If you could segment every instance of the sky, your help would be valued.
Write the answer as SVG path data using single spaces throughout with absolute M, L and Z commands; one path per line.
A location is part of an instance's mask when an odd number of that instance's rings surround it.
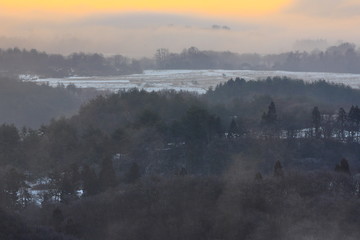
M 0 0 L 0 48 L 16 47 L 29 49 L 34 48 L 52 53 L 69 54 L 73 52 L 99 52 L 107 55 L 118 54 L 138 58 L 143 56 L 152 57 L 157 48 L 167 48 L 173 52 L 179 52 L 194 45 L 201 50 L 232 51 L 242 53 L 276 53 L 299 49 L 309 50 L 315 47 L 321 48 L 342 42 L 350 42 L 360 45 L 360 33 L 357 28 L 360 24 L 360 0 L 205 0 L 201 1 L 195 0 L 168 1 L 160 0 L 73 0 L 69 1 L 65 0 Z

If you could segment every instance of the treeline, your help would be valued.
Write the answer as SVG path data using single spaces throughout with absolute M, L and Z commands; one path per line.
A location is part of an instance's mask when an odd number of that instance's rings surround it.
M 290 79 L 286 77 L 274 77 L 259 81 L 252 80 L 246 81 L 240 78 L 230 79 L 228 82 L 220 84 L 213 89 L 212 88 L 203 96 L 207 101 L 218 108 L 225 105 L 231 116 L 239 116 L 245 120 L 252 122 L 260 116 L 264 110 L 264 106 L 268 106 L 271 101 L 275 102 L 278 109 L 278 114 L 289 123 L 298 124 L 304 128 L 310 124 L 306 117 L 311 116 L 311 109 L 315 106 L 319 107 L 323 114 L 333 115 L 341 108 L 349 110 L 352 105 L 360 104 L 359 91 L 341 84 L 332 84 L 321 80 L 310 83 L 299 80 Z
M 180 53 L 173 53 L 166 49 L 158 49 L 155 54 L 155 66 L 159 69 L 218 69 L 241 70 L 278 70 L 289 71 L 312 72 L 356 73 L 360 73 L 360 53 L 354 44 L 346 43 L 330 47 L 323 51 L 317 50 L 310 52 L 289 52 L 278 54 L 261 55 L 256 53 L 252 54 L 240 54 L 229 52 L 202 51 L 194 47 L 185 49 Z
M 168 49 L 162 48 L 156 50 L 154 58 L 153 68 L 162 69 L 218 69 L 241 70 L 243 69 L 262 70 L 266 69 L 263 62 L 262 57 L 258 54 L 240 54 L 228 52 L 202 51 L 195 47 L 191 47 L 183 50 L 181 53 L 171 53 Z M 147 66 L 151 66 L 148 62 Z
M 221 83 L 214 88 L 212 88 L 206 93 L 206 97 L 212 102 L 222 103 L 231 101 L 235 98 L 245 102 L 252 100 L 256 96 L 269 96 L 274 99 L 279 98 L 297 98 L 310 99 L 316 103 L 332 105 L 335 104 L 338 108 L 340 105 L 350 106 L 353 104 L 358 104 L 360 101 L 359 91 L 342 84 L 329 83 L 324 80 L 320 80 L 312 82 L 306 82 L 302 80 L 285 77 L 268 77 L 262 81 L 254 80 L 247 81 L 241 78 L 231 79 L 225 83 Z
M 356 159 L 360 128 L 359 91 L 342 86 L 323 82 L 308 83 L 279 78 L 256 82 L 240 80 L 231 80 L 209 91 L 206 95 L 199 96 L 183 92 L 166 91 L 149 93 L 135 89 L 106 96 L 99 96 L 80 108 L 79 114 L 67 119 L 63 118 L 51 121 L 37 129 L 25 128 L 21 129 L 10 125 L 3 125 L 0 129 L 0 136 L 4 145 L 1 165 L 10 165 L 39 174 L 47 174 L 50 169 L 57 169 L 61 171 L 72 164 L 93 166 L 97 174 L 104 159 L 111 159 L 116 166 L 117 175 L 126 175 L 132 163 L 137 163 L 141 173 L 146 175 L 157 174 L 172 175 L 183 169 L 190 174 L 220 174 L 231 164 L 233 156 L 240 154 L 253 157 L 263 163 L 262 167 L 269 169 L 266 160 L 280 158 L 293 165 L 301 164 L 303 158 L 316 160 L 317 166 L 329 168 L 340 158 L 349 155 L 350 164 L 358 166 Z M 291 93 L 296 90 L 306 93 L 301 97 Z M 278 152 L 266 153 L 269 148 L 279 148 Z M 332 95 L 331 100 L 327 103 L 323 96 Z M 277 92 L 275 88 L 283 88 L 287 90 Z
M 360 55 L 354 44 L 344 43 L 339 45 L 330 47 L 323 51 L 315 50 L 311 52 L 289 52 L 278 54 L 261 55 L 256 53 L 252 54 L 241 54 L 229 52 L 202 51 L 194 47 L 186 48 L 180 53 L 172 53 L 167 49 L 161 48 L 156 51 L 154 58 L 144 58 L 137 60 L 118 55 L 106 57 L 101 54 L 74 53 L 68 56 L 64 56 L 59 54 L 50 54 L 33 49 L 29 50 L 15 48 L 4 50 L 0 48 L 0 74 L 7 76 L 15 76 L 22 74 L 35 75 L 41 77 L 97 76 L 103 76 L 141 73 L 143 69 L 218 69 L 241 70 L 275 70 L 317 72 L 354 73 L 360 73 Z
M 0 74 L 8 76 L 15 76 L 22 74 L 36 75 L 40 77 L 58 77 L 81 76 L 98 76 L 119 75 L 137 73 L 141 73 L 142 69 L 137 61 L 120 55 L 106 57 L 101 54 L 74 53 L 68 56 L 65 56 L 57 54 L 48 54 L 44 52 L 40 52 L 34 49 L 30 50 L 14 48 L 5 50 L 0 49 Z

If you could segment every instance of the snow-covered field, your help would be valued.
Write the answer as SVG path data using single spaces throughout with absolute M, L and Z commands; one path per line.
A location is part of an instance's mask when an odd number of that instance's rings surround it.
M 178 91 L 182 90 L 187 91 L 197 92 L 201 94 L 206 92 L 209 87 L 214 87 L 218 84 L 226 81 L 232 78 L 240 77 L 246 80 L 252 80 L 263 79 L 267 77 L 281 76 L 285 76 L 297 79 L 302 79 L 306 81 L 314 81 L 322 79 L 330 82 L 341 83 L 348 85 L 354 88 L 360 88 L 360 74 L 325 73 L 303 72 L 268 71 L 238 70 L 147 70 L 142 74 L 138 74 L 108 77 L 81 77 L 59 78 L 38 79 L 32 76 L 28 76 L 24 75 L 20 76 L 23 80 L 36 82 L 40 84 L 46 83 L 52 86 L 56 86 L 60 84 L 68 85 L 73 84 L 78 87 L 85 88 L 91 87 L 95 89 L 112 91 L 125 90 L 132 88 L 136 88 L 143 89 L 147 91 L 156 91 L 164 89 L 172 89 Z

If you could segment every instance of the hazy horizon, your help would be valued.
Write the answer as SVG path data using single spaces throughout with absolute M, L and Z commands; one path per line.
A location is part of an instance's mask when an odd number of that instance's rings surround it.
M 3 6 L 4 12 L 0 17 L 3 23 L 0 29 L 0 48 L 7 48 L 16 47 L 29 49 L 34 48 L 51 53 L 68 54 L 74 52 L 98 52 L 106 55 L 119 54 L 131 57 L 152 57 L 157 48 L 167 48 L 173 52 L 179 52 L 185 48 L 195 46 L 202 50 L 229 51 L 241 53 L 258 53 L 263 54 L 284 52 L 297 49 L 306 50 L 313 48 L 322 48 L 342 42 L 360 43 L 360 36 L 354 28 L 360 23 L 359 9 L 360 4 L 353 0 L 331 1 L 320 0 L 315 2 L 307 0 L 237 1 L 229 0 L 222 1 L 212 0 L 205 3 L 195 3 L 188 1 L 169 3 L 162 1 L 154 1 L 150 4 L 145 1 L 137 0 L 130 3 L 125 3 L 111 0 L 86 2 L 81 0 L 70 3 L 64 3 L 60 1 L 53 1 L 49 3 L 39 0 L 28 3 L 4 0 Z

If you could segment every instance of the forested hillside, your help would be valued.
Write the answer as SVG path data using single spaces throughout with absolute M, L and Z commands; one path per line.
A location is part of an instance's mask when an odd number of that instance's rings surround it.
M 262 55 L 254 53 L 241 54 L 230 52 L 220 52 L 201 50 L 195 47 L 186 48 L 180 53 L 174 53 L 164 48 L 158 49 L 155 54 L 155 62 L 152 66 L 161 69 L 221 69 L 244 70 L 278 70 L 287 71 L 310 72 L 323 72 L 346 73 L 360 73 L 360 54 L 355 44 L 347 43 L 343 43 L 338 45 L 329 47 L 325 50 L 321 50 L 315 49 L 311 52 L 299 51 L 286 52 L 278 54 L 274 54 Z M 144 66 L 149 65 L 148 62 L 144 62 Z
M 9 76 L 16 76 L 22 74 L 34 75 L 41 77 L 57 77 L 80 76 L 100 76 L 119 75 L 137 73 L 141 73 L 142 70 L 138 62 L 120 55 L 105 57 L 101 54 L 96 54 L 74 53 L 68 56 L 65 56 L 57 54 L 49 54 L 35 50 L 36 49 L 29 50 L 15 48 L 6 50 L 0 49 L 0 73 Z
M 234 99 L 238 99 L 245 102 L 248 102 L 257 96 L 268 96 L 274 99 L 279 98 L 283 98 L 287 99 L 292 98 L 294 102 L 298 101 L 297 99 L 302 98 L 305 100 L 310 99 L 318 104 L 320 103 L 326 105 L 332 106 L 335 104 L 337 106 L 349 106 L 360 103 L 360 98 L 359 91 L 357 90 L 341 84 L 332 84 L 328 83 L 324 80 L 321 80 L 313 82 L 305 82 L 302 80 L 297 80 L 284 77 L 277 77 L 271 78 L 269 77 L 262 81 L 258 81 L 254 80 L 246 81 L 240 78 L 232 79 L 226 82 L 220 84 L 206 94 L 211 101 L 220 103 L 229 102 Z
M 118 153 L 130 162 L 136 162 L 144 174 L 173 174 L 176 169 L 186 168 L 189 173 L 204 174 L 221 173 L 232 161 L 233 155 L 242 154 L 256 154 L 263 167 L 270 163 L 265 158 L 281 158 L 289 162 L 301 159 L 305 156 L 323 161 L 320 166 L 331 167 L 343 156 L 349 155 L 349 161 L 356 163 L 357 148 L 355 147 L 359 141 L 360 91 L 340 85 L 330 84 L 323 81 L 311 83 L 283 78 L 269 78 L 263 81 L 245 81 L 241 79 L 231 80 L 200 96 L 184 92 L 165 91 L 161 92 L 148 92 L 135 89 L 105 96 L 100 95 L 81 107 L 77 114 L 69 118 L 56 119 L 38 129 L 34 128 L 17 129 L 8 124 L 1 127 L 6 133 L 10 127 L 15 136 L 17 147 L 21 147 L 23 157 L 20 166 L 43 168 L 43 164 L 33 164 L 31 159 L 44 161 L 45 165 L 62 169 L 71 164 L 100 164 L 104 158 L 112 158 Z M 38 119 L 41 115 L 30 107 L 35 105 L 39 110 L 45 104 L 55 109 L 66 108 L 73 105 L 75 111 L 78 89 L 57 88 L 50 90 L 48 86 L 40 86 L 24 83 L 10 82 L 25 87 L 48 88 L 50 96 L 42 96 L 51 100 L 43 101 L 40 94 L 29 95 L 23 94 L 25 100 L 17 104 L 25 109 L 19 113 L 20 118 L 27 115 Z M 268 144 L 285 148 L 273 156 L 262 147 L 252 153 L 251 149 L 256 149 L 259 144 Z M 54 93 L 68 94 L 73 97 L 58 101 L 60 97 Z M 38 103 L 26 99 L 31 97 L 36 100 L 35 96 L 39 98 Z M 11 165 L 11 158 L 1 160 Z M 8 118 L 13 107 L 6 110 Z M 316 142 L 322 143 L 310 147 L 306 146 Z M 332 95 L 328 102 L 325 95 Z M 25 103 L 33 104 L 26 108 Z M 26 149 L 35 153 L 29 154 Z M 43 157 L 35 157 L 38 153 Z M 54 113 L 46 110 L 49 115 Z
M 230 52 L 220 52 L 203 50 L 193 47 L 186 49 L 179 53 L 170 52 L 168 49 L 163 48 L 159 49 L 155 52 L 154 57 L 149 58 L 133 59 L 120 55 L 110 56 L 106 56 L 96 53 L 74 53 L 67 56 L 42 52 L 34 49 L 30 50 L 14 48 L 10 49 L 0 49 L 0 74 L 13 77 L 22 74 L 46 78 L 53 77 L 59 78 L 73 76 L 111 76 L 140 73 L 145 69 L 216 69 L 239 70 L 276 70 L 300 72 L 322 72 L 345 73 L 360 73 L 360 53 L 355 44 L 347 43 L 343 43 L 338 45 L 330 47 L 323 51 L 317 50 L 310 52 L 286 52 L 278 54 L 261 55 L 254 53 L 241 54 Z
M 36 234 L 67 239 L 222 239 L 300 239 L 304 236 L 316 239 L 357 239 L 360 235 L 357 226 L 360 215 L 353 211 L 359 202 L 360 110 L 360 91 L 322 81 L 311 83 L 285 78 L 270 78 L 260 81 L 231 80 L 201 95 L 172 91 L 148 92 L 135 89 L 97 97 L 81 107 L 78 113 L 70 117 L 56 119 L 38 128 L 18 128 L 10 124 L 0 125 L 0 206 L 8 213 L 0 214 L 1 219 L 11 218 L 10 225 L 0 226 L 5 234 L 19 228 L 26 234 Z M 70 89 L 58 88 L 53 90 L 66 92 Z

